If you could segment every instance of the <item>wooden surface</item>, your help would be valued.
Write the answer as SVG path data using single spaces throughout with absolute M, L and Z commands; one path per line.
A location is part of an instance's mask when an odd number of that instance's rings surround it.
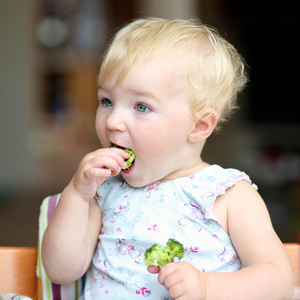
M 292 265 L 294 276 L 295 286 L 295 290 L 294 297 L 291 299 L 300 299 L 300 244 L 296 243 L 290 243 L 292 244 L 286 243 L 284 245 L 290 259 Z
M 0 247 L 0 293 L 7 293 L 12 292 L 28 296 L 33 299 L 36 299 L 38 291 L 36 272 L 37 254 L 37 249 L 29 247 Z M 289 257 L 290 258 L 294 274 L 295 286 L 295 293 L 293 299 L 300 299 L 300 243 L 285 243 L 284 245 Z
M 37 257 L 37 249 L 32 247 L 0 247 L 0 293 L 15 293 L 28 296 L 33 299 L 36 299 L 37 285 L 36 269 Z
M 300 287 L 300 244 L 291 244 L 285 243 L 287 244 L 284 244 L 286 250 L 291 261 L 292 267 L 293 267 L 294 275 L 295 285 Z

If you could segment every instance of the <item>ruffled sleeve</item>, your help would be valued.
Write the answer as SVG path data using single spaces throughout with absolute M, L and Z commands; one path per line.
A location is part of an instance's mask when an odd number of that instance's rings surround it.
M 192 200 L 197 203 L 201 211 L 204 218 L 208 220 L 211 220 L 218 224 L 222 227 L 222 225 L 212 211 L 216 198 L 221 195 L 225 194 L 226 190 L 231 187 L 235 184 L 241 181 L 246 181 L 249 183 L 257 190 L 257 186 L 252 183 L 248 175 L 238 170 L 234 169 L 224 169 L 217 165 L 213 165 L 189 178 L 190 184 L 185 184 L 181 186 L 185 194 Z

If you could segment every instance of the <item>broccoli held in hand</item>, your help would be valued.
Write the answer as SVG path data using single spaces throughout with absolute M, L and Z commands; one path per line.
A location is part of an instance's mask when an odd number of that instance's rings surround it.
M 129 154 L 130 154 L 130 157 L 127 159 L 125 159 L 126 165 L 127 166 L 122 169 L 130 169 L 132 166 L 135 159 L 135 155 L 134 151 L 128 148 L 124 148 L 116 145 L 114 144 L 112 144 L 110 148 L 118 148 L 122 149 Z
M 157 244 L 154 244 L 151 248 L 147 249 L 145 253 L 145 257 L 144 261 L 147 266 L 151 266 L 150 265 L 162 267 L 166 264 L 172 262 L 174 262 L 174 258 L 177 257 L 180 259 L 184 256 L 184 249 L 183 245 L 174 239 L 169 239 L 169 240 L 166 247 L 162 247 Z

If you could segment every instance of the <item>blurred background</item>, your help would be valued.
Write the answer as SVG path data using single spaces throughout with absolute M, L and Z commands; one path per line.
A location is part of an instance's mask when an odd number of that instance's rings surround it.
M 96 82 L 100 59 L 112 33 L 125 23 L 135 18 L 149 16 L 171 18 L 181 18 L 200 17 L 206 23 L 218 28 L 222 35 L 235 45 L 249 65 L 250 82 L 239 98 L 240 108 L 229 124 L 224 127 L 220 134 L 214 134 L 207 143 L 203 156 L 206 161 L 244 170 L 258 186 L 270 212 L 273 224 L 283 242 L 294 241 L 300 230 L 300 139 L 299 86 L 299 59 L 298 40 L 300 29 L 300 13 L 298 1 L 279 0 L 65 0 L 0 0 L 0 138 L 0 246 L 33 246 L 37 244 L 38 217 L 41 201 L 48 195 L 59 193 L 69 182 L 82 156 L 100 146 L 94 131 L 94 119 L 97 106 Z

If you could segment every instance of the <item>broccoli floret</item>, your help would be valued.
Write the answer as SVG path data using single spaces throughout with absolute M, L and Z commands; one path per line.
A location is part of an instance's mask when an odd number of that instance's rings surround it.
M 126 148 L 124 149 L 123 150 L 131 155 L 130 156 L 128 159 L 125 159 L 126 165 L 127 166 L 123 169 L 127 169 L 131 168 L 132 165 L 135 159 L 135 154 L 133 150 Z
M 112 144 L 110 148 L 118 148 L 122 149 L 129 154 L 130 154 L 130 157 L 127 159 L 125 159 L 126 165 L 127 166 L 122 169 L 129 169 L 131 168 L 133 163 L 135 159 L 135 155 L 134 151 L 128 148 L 124 148 L 116 145 L 114 144 Z
M 162 267 L 166 264 L 172 262 L 174 262 L 174 258 L 177 257 L 180 259 L 184 256 L 184 249 L 183 245 L 174 239 L 170 239 L 167 243 L 166 247 L 159 246 L 158 244 L 154 244 L 153 246 L 146 250 L 145 255 L 144 261 L 147 266 L 151 266 L 150 265 Z

